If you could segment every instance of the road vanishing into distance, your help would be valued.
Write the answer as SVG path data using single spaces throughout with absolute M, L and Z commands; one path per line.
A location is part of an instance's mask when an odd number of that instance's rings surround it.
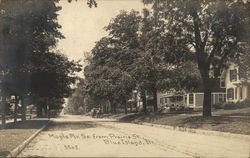
M 211 136 L 194 133 L 184 132 L 149 126 L 118 122 L 111 119 L 98 119 L 85 116 L 79 116 L 65 115 L 52 120 L 49 126 L 36 137 L 19 155 L 21 157 L 69 157 L 232 157 L 236 158 L 245 157 L 249 157 L 250 142 L 246 140 L 237 138 L 228 138 L 220 136 Z

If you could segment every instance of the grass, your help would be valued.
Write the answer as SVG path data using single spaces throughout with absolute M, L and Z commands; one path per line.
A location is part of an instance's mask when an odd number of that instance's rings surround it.
M 0 129 L 0 157 L 5 157 L 14 149 L 27 139 L 39 129 L 49 121 L 45 119 L 36 119 L 34 120 L 20 121 L 15 124 L 13 123 L 8 123 L 6 129 Z
M 145 114 L 139 113 L 129 114 L 105 115 L 105 117 L 109 117 L 117 119 L 122 122 L 134 122 L 132 123 L 141 122 L 152 123 L 157 124 L 174 126 L 194 128 L 197 129 L 211 130 L 225 132 L 241 134 L 250 135 L 250 108 L 242 108 L 244 109 L 224 110 L 223 109 L 217 110 L 213 110 L 213 116 L 211 117 L 205 118 L 201 116 L 201 111 L 192 112 L 186 113 L 171 113 L 157 114 L 151 113 Z

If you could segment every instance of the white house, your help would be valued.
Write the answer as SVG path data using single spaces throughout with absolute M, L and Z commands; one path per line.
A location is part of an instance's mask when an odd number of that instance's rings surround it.
M 203 101 L 204 95 L 202 85 L 199 85 L 198 87 L 191 92 L 182 92 L 182 94 L 175 94 L 175 92 L 173 91 L 168 92 L 164 93 L 158 93 L 157 98 L 158 105 L 159 107 L 164 106 L 168 106 L 172 104 L 175 104 L 188 106 L 194 108 L 201 108 L 203 105 Z M 222 85 L 221 84 L 220 79 L 214 79 L 213 81 L 214 83 L 212 89 L 211 103 L 214 104 L 226 102 L 226 88 Z
M 179 94 L 179 95 L 174 92 L 174 91 L 170 91 L 165 93 L 158 92 L 157 95 L 157 99 L 158 107 L 167 106 L 167 105 L 176 104 L 185 104 L 184 97 L 184 95 L 183 94 Z
M 241 77 L 239 70 L 240 67 L 236 64 L 231 63 L 228 69 L 224 71 L 222 76 L 221 78 L 221 82 L 224 86 L 225 84 L 226 92 L 226 101 L 229 102 L 239 102 L 244 100 L 250 98 L 250 87 L 246 84 L 244 83 L 242 78 Z

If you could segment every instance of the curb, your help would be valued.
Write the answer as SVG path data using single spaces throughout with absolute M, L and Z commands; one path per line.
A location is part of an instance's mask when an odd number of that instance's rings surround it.
M 34 138 L 43 130 L 49 125 L 51 121 L 49 119 L 48 123 L 47 123 L 44 125 L 37 131 L 26 140 L 23 142 L 17 147 L 10 152 L 7 156 L 8 157 L 17 157 L 21 152 Z
M 211 136 L 220 136 L 228 138 L 231 138 L 242 139 L 249 142 L 250 141 L 250 137 L 249 135 L 237 134 L 230 133 L 224 132 L 214 131 L 198 129 L 191 128 L 185 127 L 174 126 L 164 125 L 148 123 L 138 122 L 131 122 L 135 124 L 150 126 L 153 127 L 158 127 L 167 129 L 177 131 L 193 133 L 201 134 Z

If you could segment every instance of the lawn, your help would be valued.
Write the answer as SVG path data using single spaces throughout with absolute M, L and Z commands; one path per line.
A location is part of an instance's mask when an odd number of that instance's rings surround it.
M 130 122 L 134 123 L 138 122 L 142 122 L 173 126 L 186 127 L 198 129 L 211 130 L 217 131 L 234 133 L 241 134 L 250 135 L 250 108 L 242 108 L 244 109 L 225 110 L 219 109 L 221 110 L 213 110 L 213 117 L 205 118 L 204 119 L 201 115 L 201 111 L 198 111 L 186 113 L 172 113 L 156 114 L 152 113 L 144 114 L 140 113 L 128 114 L 106 115 L 109 117 L 115 118 L 123 122 Z
M 0 129 L 0 157 L 5 157 L 14 149 L 24 141 L 27 139 L 39 129 L 49 121 L 46 119 L 33 119 L 35 120 L 19 121 L 16 124 L 12 123 L 8 123 L 6 129 Z

